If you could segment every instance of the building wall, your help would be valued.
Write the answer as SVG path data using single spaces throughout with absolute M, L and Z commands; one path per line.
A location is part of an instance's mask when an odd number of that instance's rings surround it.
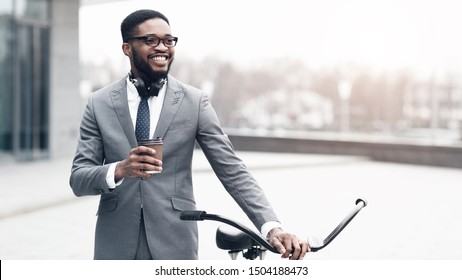
M 0 3 L 0 33 L 1 39 L 0 48 L 0 163 L 7 163 L 14 160 L 23 161 L 70 156 L 74 153 L 78 135 L 78 128 L 83 106 L 79 88 L 80 80 L 79 49 L 79 0 L 8 0 Z
M 57 0 L 52 0 L 52 12 L 50 74 L 50 157 L 53 158 L 72 155 L 75 151 L 77 141 L 79 124 L 82 112 L 82 102 L 79 89 L 80 78 L 79 55 L 79 40 L 78 36 L 79 28 L 79 1 Z

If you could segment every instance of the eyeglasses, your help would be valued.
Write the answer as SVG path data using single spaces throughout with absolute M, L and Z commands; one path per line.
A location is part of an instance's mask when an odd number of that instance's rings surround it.
M 165 47 L 169 48 L 173 47 L 177 44 L 178 38 L 176 37 L 170 36 L 163 38 L 161 38 L 153 34 L 148 34 L 144 36 L 132 37 L 126 39 L 126 41 L 134 39 L 143 40 L 146 45 L 153 47 L 156 47 L 160 44 L 161 40 Z

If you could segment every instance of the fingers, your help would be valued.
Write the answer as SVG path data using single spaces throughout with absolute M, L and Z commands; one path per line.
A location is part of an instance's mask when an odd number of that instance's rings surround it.
M 123 177 L 138 177 L 146 179 L 152 177 L 152 173 L 157 173 L 162 172 L 162 166 L 163 164 L 161 160 L 155 158 L 156 150 L 151 148 L 140 146 L 131 150 L 127 158 L 122 162 L 121 167 L 123 170 Z
M 152 174 L 153 173 L 158 173 L 162 171 L 162 161 L 159 160 L 148 156 L 142 156 L 137 164 L 134 164 L 134 168 L 136 168 L 136 170 L 140 170 L 143 172 Z
M 303 240 L 298 242 L 300 243 L 298 244 L 301 244 L 301 252 L 299 258 L 301 260 L 303 260 L 307 252 L 310 252 L 311 250 L 307 241 Z
M 285 247 L 282 243 L 281 241 L 284 240 L 283 236 L 285 233 L 279 228 L 273 228 L 269 233 L 269 241 L 276 249 L 279 253 L 283 255 L 286 254 L 286 250 L 287 251 Z
M 145 146 L 139 146 L 131 150 L 130 154 L 143 154 L 153 156 L 156 154 L 156 150 L 151 148 L 149 148 Z
M 286 233 L 281 233 L 283 234 L 278 234 L 274 236 L 270 239 L 270 243 L 276 248 L 281 255 L 281 258 L 287 258 L 294 254 L 294 252 L 298 256 L 300 253 L 300 247 L 297 242 L 294 243 L 290 234 Z
M 274 237 L 270 239 L 270 243 L 275 247 L 278 252 L 284 256 L 285 255 L 287 250 L 277 237 Z
M 292 254 L 290 256 L 290 260 L 298 260 L 300 256 L 301 251 L 301 247 L 298 240 L 296 239 L 292 239 Z
M 278 251 L 281 255 L 282 258 L 288 258 L 291 260 L 302 260 L 305 256 L 308 251 L 309 253 L 309 246 L 307 242 L 302 240 L 298 239 L 295 235 L 287 233 L 281 231 L 281 232 L 275 234 L 270 238 L 270 242 Z
M 307 252 L 309 252 L 309 246 L 307 242 L 302 240 L 298 240 L 298 238 L 294 238 L 296 239 L 292 239 L 293 243 L 293 251 L 291 257 L 290 255 L 290 260 L 303 260 Z
M 153 176 L 154 175 L 150 173 L 146 173 L 143 169 L 133 169 L 132 174 L 131 178 L 132 177 L 138 177 L 144 179 L 145 179 L 149 178 Z

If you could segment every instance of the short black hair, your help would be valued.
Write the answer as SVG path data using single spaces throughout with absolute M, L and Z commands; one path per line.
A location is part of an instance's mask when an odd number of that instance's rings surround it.
M 142 9 L 143 10 L 138 10 L 130 14 L 122 21 L 121 26 L 121 31 L 123 42 L 127 42 L 128 38 L 133 37 L 136 29 L 139 25 L 147 20 L 152 19 L 159 18 L 165 21 L 169 25 L 170 25 L 168 20 L 166 16 L 159 12 L 154 10 Z

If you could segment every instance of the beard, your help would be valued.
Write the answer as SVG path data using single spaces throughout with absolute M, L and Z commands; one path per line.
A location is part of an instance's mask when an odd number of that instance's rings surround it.
M 171 60 L 166 71 L 157 71 L 153 70 L 150 64 L 141 58 L 141 57 L 137 52 L 135 48 L 133 48 L 132 52 L 134 65 L 139 71 L 142 76 L 143 80 L 144 80 L 150 83 L 155 81 L 159 81 L 160 79 L 167 78 L 173 60 Z

